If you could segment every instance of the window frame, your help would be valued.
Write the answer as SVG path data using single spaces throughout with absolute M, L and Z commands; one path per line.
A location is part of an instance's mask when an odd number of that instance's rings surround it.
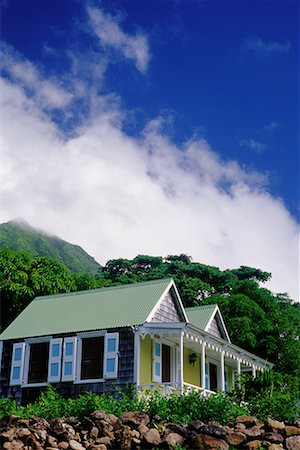
M 175 343 L 163 338 L 154 338 L 152 341 L 152 383 L 164 384 L 165 385 L 173 384 L 178 382 L 178 374 L 179 356 L 177 355 L 178 349 L 178 345 Z M 170 382 L 162 382 L 163 363 L 162 354 L 162 346 L 163 344 L 170 347 Z M 155 363 L 158 363 L 160 366 L 160 374 L 158 377 L 155 373 Z M 155 344 L 159 344 L 160 348 L 160 356 L 155 355 Z
M 103 382 L 105 381 L 104 374 L 104 368 L 105 360 L 104 356 L 105 352 L 105 348 L 104 350 L 103 359 L 103 376 L 102 378 L 86 379 L 81 379 L 81 373 L 82 351 L 82 340 L 85 339 L 96 337 L 103 337 L 105 342 L 105 336 L 107 333 L 107 331 L 96 331 L 98 332 L 93 331 L 95 332 L 79 333 L 77 335 L 77 353 L 76 370 L 76 374 L 74 382 L 74 384 L 95 383 Z
M 49 352 L 50 350 L 50 341 L 52 340 L 52 336 L 43 336 L 45 337 L 31 338 L 25 339 L 25 351 L 24 370 L 23 374 L 24 374 L 23 382 L 21 385 L 22 388 L 33 387 L 40 387 L 47 386 L 49 383 L 48 379 L 49 367 L 49 356 L 48 354 L 47 369 L 47 378 L 45 382 L 33 383 L 29 383 L 28 380 L 29 371 L 30 351 L 30 346 L 35 344 L 48 342 L 49 344 Z

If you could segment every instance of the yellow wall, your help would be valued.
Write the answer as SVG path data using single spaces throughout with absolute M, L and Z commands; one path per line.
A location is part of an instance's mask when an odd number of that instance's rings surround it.
M 189 349 L 185 348 L 184 347 L 183 370 L 183 376 L 184 382 L 192 384 L 198 386 L 200 386 L 200 354 Z M 190 353 L 196 353 L 197 357 L 196 361 L 194 365 L 189 363 L 189 357 Z
M 149 335 L 147 335 L 144 340 L 140 337 L 140 384 L 151 384 L 152 382 L 152 343 L 151 339 Z

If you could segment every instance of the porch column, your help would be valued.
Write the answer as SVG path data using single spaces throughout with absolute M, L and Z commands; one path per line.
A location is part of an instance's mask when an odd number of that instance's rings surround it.
M 201 354 L 201 387 L 204 391 L 205 387 L 205 350 L 206 344 L 204 343 L 202 343 Z
M 256 368 L 253 364 L 252 367 L 252 375 L 254 379 L 256 376 Z
M 183 394 L 183 383 L 184 379 L 183 374 L 183 342 L 184 332 L 182 329 L 180 332 L 179 351 L 179 378 L 178 382 L 179 384 L 179 388 L 180 394 Z
M 224 360 L 225 352 L 223 351 L 221 351 L 221 362 L 220 366 L 221 376 L 221 391 L 224 392 L 225 390 L 225 373 Z
M 238 385 L 240 388 L 240 383 L 241 367 L 241 360 L 239 359 L 237 359 L 237 371 Z

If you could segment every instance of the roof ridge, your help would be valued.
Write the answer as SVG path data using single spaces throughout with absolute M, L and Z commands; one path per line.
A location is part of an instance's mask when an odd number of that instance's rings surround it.
M 212 308 L 218 306 L 218 305 L 216 302 L 215 304 L 201 305 L 199 305 L 191 307 L 187 307 L 185 308 L 186 312 L 188 310 L 195 310 L 207 308 L 207 307 Z
M 148 281 L 138 282 L 133 282 L 131 283 L 112 286 L 108 286 L 100 288 L 88 289 L 79 291 L 75 291 L 63 293 L 52 294 L 34 297 L 33 301 L 42 299 L 46 299 L 60 296 L 70 296 L 79 295 L 84 293 L 89 294 L 102 291 L 101 292 L 110 290 L 125 289 L 131 287 L 136 287 L 149 284 L 157 284 L 165 282 L 169 282 L 174 281 L 173 278 L 159 278 L 161 279 L 146 280 Z

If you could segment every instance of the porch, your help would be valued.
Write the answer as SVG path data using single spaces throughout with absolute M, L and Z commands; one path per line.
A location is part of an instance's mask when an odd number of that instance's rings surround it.
M 228 392 L 233 390 L 237 379 L 244 372 L 250 372 L 255 377 L 257 370 L 263 370 L 267 368 L 267 364 L 258 357 L 242 350 L 229 342 L 202 331 L 190 325 L 182 324 L 151 323 L 138 328 L 135 333 L 135 346 L 136 368 L 135 379 L 138 390 L 149 390 L 158 389 L 164 395 L 176 391 L 184 394 L 192 391 L 201 392 L 207 397 L 217 391 Z

